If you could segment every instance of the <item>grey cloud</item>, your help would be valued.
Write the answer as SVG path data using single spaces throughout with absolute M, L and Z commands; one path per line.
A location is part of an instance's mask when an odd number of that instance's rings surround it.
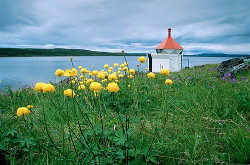
M 212 50 L 217 51 L 230 51 L 237 53 L 241 47 L 247 54 L 250 51 L 243 48 L 250 42 L 248 27 L 250 23 L 248 18 L 250 2 L 249 0 L 212 0 L 208 1 L 192 0 L 178 0 L 174 1 L 166 0 L 129 0 L 125 1 L 113 0 L 73 0 L 69 1 L 65 0 L 22 0 L 16 0 L 16 3 L 10 3 L 10 1 L 0 2 L 0 14 L 5 16 L 7 12 L 8 17 L 0 18 L 0 46 L 19 47 L 50 47 L 80 48 L 104 51 L 118 51 L 125 48 L 128 52 L 137 52 L 154 51 L 154 49 L 161 41 L 167 37 L 167 30 L 169 26 L 173 27 L 173 31 L 172 36 L 184 47 L 187 52 L 191 52 L 197 49 L 208 51 Z M 234 52 L 229 47 L 229 45 L 236 45 Z M 220 49 L 216 48 L 215 44 L 222 45 Z

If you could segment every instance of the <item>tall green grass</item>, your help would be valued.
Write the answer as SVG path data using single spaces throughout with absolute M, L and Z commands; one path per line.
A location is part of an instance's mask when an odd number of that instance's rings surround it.
M 156 74 L 156 79 L 147 79 L 146 73 L 140 73 L 132 79 L 126 78 L 119 80 L 120 91 L 112 94 L 103 89 L 96 98 L 94 93 L 88 89 L 88 84 L 85 91 L 78 91 L 76 86 L 68 84 L 55 84 L 56 91 L 52 93 L 39 93 L 30 88 L 17 91 L 8 90 L 2 91 L 0 98 L 0 151 L 2 159 L 11 164 L 147 164 L 200 164 L 249 163 L 249 130 L 248 126 L 249 120 L 249 71 L 237 75 L 237 82 L 233 83 L 230 78 L 223 80 L 217 76 L 216 65 L 207 65 L 204 67 L 187 69 L 177 73 L 172 73 L 168 76 Z M 20 107 L 31 105 L 35 105 L 28 116 L 16 117 L 16 110 Z M 76 97 L 70 98 L 63 96 L 63 90 L 72 87 L 76 93 Z M 165 85 L 165 78 L 173 78 L 173 85 Z M 102 84 L 105 88 L 108 82 Z

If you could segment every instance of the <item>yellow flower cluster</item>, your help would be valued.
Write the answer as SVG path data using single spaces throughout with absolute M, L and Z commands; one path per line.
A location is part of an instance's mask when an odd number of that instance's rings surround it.
M 126 67 L 123 67 L 123 71 L 128 71 L 128 67 L 124 66 Z
M 89 89 L 93 91 L 101 90 L 102 86 L 100 83 L 96 82 L 92 82 L 90 85 Z
M 161 69 L 160 74 L 163 75 L 169 75 L 170 71 L 167 69 Z
M 117 83 L 113 82 L 112 82 L 110 83 L 109 83 L 107 88 L 109 92 L 118 92 L 120 88 L 119 87 Z
M 118 79 L 116 75 L 117 74 L 112 73 L 114 74 L 110 74 L 108 77 L 109 81 L 117 80 Z
M 100 82 L 104 83 L 108 80 L 106 79 L 104 79 Z
M 64 90 L 64 95 L 68 97 L 72 97 L 71 98 L 75 96 L 75 92 L 71 89 L 66 89 L 68 90 Z
M 77 69 L 73 68 L 72 69 L 70 73 L 71 78 L 72 77 L 76 77 L 78 74 L 78 73 Z
M 129 75 L 129 76 L 127 77 L 131 79 L 135 77 L 133 75 Z
M 147 74 L 148 78 L 151 79 L 155 79 L 155 74 L 151 72 Z
M 64 76 L 64 71 L 61 69 L 57 69 L 55 73 L 55 74 L 57 77 L 61 77 Z
M 95 75 L 93 76 L 98 75 L 99 72 L 96 70 L 95 70 L 91 72 L 91 75 Z
M 142 56 L 138 58 L 138 61 L 141 63 L 145 63 L 146 62 L 146 58 L 143 56 Z
M 105 74 L 103 73 L 99 73 L 97 77 L 100 79 L 105 79 Z
M 33 105 L 28 105 L 27 108 L 29 109 L 33 109 Z
M 50 93 L 55 91 L 55 87 L 53 85 L 48 83 L 47 85 L 47 83 L 39 82 L 37 83 L 36 84 L 34 88 L 34 90 L 40 92 L 45 92 L 43 93 L 49 92 Z
M 94 92 L 94 93 L 96 97 L 100 93 L 101 89 L 107 90 L 110 92 L 118 92 L 120 89 L 117 83 L 119 82 L 118 77 L 120 78 L 124 78 L 126 74 L 126 76 L 131 79 L 134 78 L 134 77 L 136 73 L 135 69 L 130 69 L 128 68 L 128 64 L 126 62 L 122 64 L 121 63 L 120 68 L 118 63 L 114 63 L 113 67 L 108 64 L 104 65 L 105 70 L 93 70 L 92 72 L 86 68 L 84 68 L 81 66 L 78 67 L 79 71 L 80 69 L 79 81 L 77 77 L 78 75 L 78 71 L 74 68 L 63 71 L 62 69 L 57 69 L 55 73 L 56 77 L 69 76 L 71 77 L 71 82 L 77 86 L 78 85 L 77 89 L 80 90 L 84 90 L 88 87 L 85 87 L 86 84 L 89 84 L 88 88 Z M 47 92 L 51 92 L 55 91 L 55 87 L 53 85 L 40 82 L 41 83 L 37 83 L 34 89 L 38 91 L 46 93 Z M 68 89 L 64 91 L 64 95 L 68 97 L 74 97 L 75 95 L 74 91 L 72 89 Z M 169 75 L 170 71 L 167 69 L 162 69 L 160 72 L 161 75 Z M 156 74 L 151 72 L 146 75 L 150 79 L 155 79 L 156 75 Z M 142 56 L 137 59 L 141 63 L 145 63 L 147 59 L 143 56 Z M 105 84 L 103 83 L 107 82 L 107 77 L 109 81 L 107 88 L 103 88 L 101 83 Z M 173 84 L 172 80 L 168 79 L 164 82 L 168 85 L 169 85 Z M 129 89 L 132 85 L 128 85 Z M 99 82 L 93 82 L 95 81 L 93 80 L 97 81 Z M 89 75 L 84 75 L 87 74 Z M 114 82 L 109 82 L 112 81 Z
M 90 84 L 95 81 L 92 79 L 87 79 L 86 84 Z
M 17 109 L 17 116 L 29 115 L 30 111 L 28 108 L 24 107 L 21 107 Z
M 129 72 L 129 74 L 134 75 L 135 75 L 135 70 L 134 69 L 130 69 Z
M 90 85 L 89 89 L 93 91 L 95 94 L 95 96 L 98 96 L 99 93 L 102 88 L 102 85 L 100 83 L 96 82 L 92 82 Z
M 77 69 L 73 68 L 70 70 L 71 69 L 66 69 L 64 72 L 64 76 L 69 77 L 70 76 L 71 77 L 75 77 L 79 74 L 78 73 Z
M 118 67 L 119 66 L 118 63 L 114 63 L 114 67 Z
M 78 88 L 78 90 L 85 90 L 85 86 L 83 85 L 79 85 Z
M 119 78 L 123 78 L 125 76 L 123 74 L 119 74 L 118 76 Z
M 79 71 L 83 74 L 90 73 L 90 71 L 88 69 L 84 68 L 83 68 Z
M 170 79 L 168 79 L 164 82 L 168 85 L 174 84 L 172 83 L 174 82 Z
M 110 66 L 107 64 L 105 64 L 104 67 L 106 69 Z

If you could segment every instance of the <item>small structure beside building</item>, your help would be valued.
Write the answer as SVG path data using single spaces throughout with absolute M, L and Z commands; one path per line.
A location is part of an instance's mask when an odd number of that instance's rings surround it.
M 181 70 L 182 68 L 182 61 L 183 51 L 183 47 L 178 44 L 171 36 L 171 28 L 169 28 L 168 31 L 168 37 L 163 41 L 156 47 L 156 53 L 152 54 L 148 54 L 149 62 L 149 71 L 154 72 L 160 72 L 160 70 L 164 68 L 168 69 L 172 72 L 177 72 Z

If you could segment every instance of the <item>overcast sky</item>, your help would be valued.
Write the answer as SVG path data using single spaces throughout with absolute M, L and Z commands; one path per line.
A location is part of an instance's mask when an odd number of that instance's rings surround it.
M 250 0 L 0 0 L 0 47 L 41 48 L 78 48 L 102 51 L 118 52 L 123 49 L 127 52 L 155 52 L 155 47 L 163 41 L 167 36 L 167 29 L 171 26 L 173 38 L 184 48 L 184 54 L 210 53 L 213 52 L 250 54 Z

